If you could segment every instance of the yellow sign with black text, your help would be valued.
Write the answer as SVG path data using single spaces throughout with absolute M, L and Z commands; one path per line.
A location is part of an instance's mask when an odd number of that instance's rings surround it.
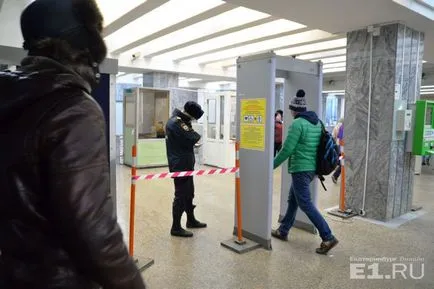
M 266 114 L 266 98 L 259 98 L 257 99 L 244 99 L 240 100 L 240 144 L 240 148 L 245 149 L 252 150 L 265 151 L 265 138 Z

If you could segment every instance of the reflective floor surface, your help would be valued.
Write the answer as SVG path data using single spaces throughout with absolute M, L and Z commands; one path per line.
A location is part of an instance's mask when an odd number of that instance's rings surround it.
M 228 174 L 222 176 L 201 177 L 195 179 L 197 212 L 198 219 L 208 223 L 208 229 L 194 230 L 195 236 L 190 239 L 179 239 L 170 236 L 169 232 L 171 224 L 171 206 L 173 194 L 173 185 L 171 180 L 140 181 L 137 186 L 136 221 L 136 255 L 154 258 L 156 264 L 144 272 L 144 277 L 150 289 L 172 289 L 260 289 L 271 288 L 276 289 L 299 288 L 332 289 L 364 288 L 375 289 L 410 289 L 415 288 L 434 289 L 434 176 L 428 175 L 416 176 L 414 204 L 423 206 L 425 214 L 394 229 L 356 219 L 344 220 L 325 214 L 324 209 L 338 205 L 339 186 L 327 180 L 328 192 L 320 191 L 319 206 L 340 242 L 329 256 L 318 256 L 314 251 L 320 242 L 319 237 L 294 228 L 290 234 L 289 242 L 272 240 L 273 251 L 260 249 L 241 255 L 232 252 L 222 247 L 219 243 L 230 238 L 234 222 L 234 176 Z M 419 280 L 411 279 L 409 269 L 404 273 L 408 280 L 398 275 L 398 280 L 355 280 L 350 278 L 350 259 L 356 257 L 420 257 L 424 258 L 424 277 Z M 130 169 L 120 166 L 118 172 L 118 216 L 127 241 L 130 192 Z M 280 173 L 276 170 L 273 203 L 273 224 L 277 224 L 280 196 Z M 379 263 L 379 271 L 380 275 L 392 275 L 392 263 Z M 414 265 L 413 276 L 420 277 L 420 262 Z M 366 274 L 371 276 L 375 269 L 371 263 L 367 263 Z M 150 172 L 164 172 L 166 168 L 141 171 L 140 175 Z

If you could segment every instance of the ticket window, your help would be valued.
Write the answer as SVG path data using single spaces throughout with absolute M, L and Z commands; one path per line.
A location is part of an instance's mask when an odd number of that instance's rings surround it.
M 149 88 L 135 88 L 125 90 L 124 95 L 124 150 L 125 154 L 124 163 L 131 166 L 133 162 L 131 155 L 132 147 L 135 144 L 137 152 L 137 167 L 142 168 L 166 166 L 167 162 L 164 128 L 169 118 L 170 91 L 166 90 Z
M 169 93 L 165 91 L 151 91 L 142 90 L 139 95 L 138 102 L 138 135 L 139 139 L 164 138 L 164 128 L 169 118 Z

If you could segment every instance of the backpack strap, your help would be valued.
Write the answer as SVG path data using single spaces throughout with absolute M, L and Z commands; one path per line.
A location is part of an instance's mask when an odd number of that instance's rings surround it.
M 322 129 L 322 133 L 325 133 L 326 131 L 324 123 L 320 120 L 318 121 L 320 122 Z
M 327 189 L 324 183 L 325 179 L 324 176 L 320 175 L 318 175 L 318 179 L 320 180 L 321 184 L 325 191 L 327 191 Z
M 326 189 L 324 182 L 325 180 L 324 176 L 320 175 L 318 175 L 318 179 L 320 180 L 321 184 L 325 191 L 327 191 L 327 187 Z M 320 124 L 321 124 L 322 132 L 323 136 L 326 132 L 326 130 L 323 122 L 321 121 L 323 120 L 319 120 Z

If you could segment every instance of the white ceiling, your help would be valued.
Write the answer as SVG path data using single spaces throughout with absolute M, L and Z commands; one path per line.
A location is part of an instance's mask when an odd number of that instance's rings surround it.
M 267 0 L 172 0 L 97 0 L 105 19 L 105 39 L 112 57 L 118 57 L 122 72 L 141 73 L 148 71 L 176 71 L 189 78 L 213 79 L 226 81 L 235 79 L 235 63 L 238 56 L 274 50 L 277 54 L 292 56 L 313 61 L 324 61 L 324 72 L 331 75 L 345 70 L 345 63 L 346 32 L 373 24 L 395 21 L 403 21 L 413 28 L 426 32 L 426 60 L 434 62 L 434 32 L 433 25 L 434 13 L 430 5 L 414 5 L 426 0 Z M 0 4 L 5 1 L 0 13 L 0 44 L 7 45 L 12 42 L 20 46 L 23 41 L 13 35 L 20 35 L 17 19 L 28 0 L 0 0 Z M 424 13 L 426 17 L 401 5 L 406 5 L 419 12 Z M 9 27 L 3 33 L 2 27 Z
M 227 2 L 247 7 L 268 13 L 280 18 L 290 19 L 314 28 L 320 28 L 331 33 L 344 33 L 369 26 L 369 25 L 400 21 L 406 24 L 410 27 L 419 31 L 425 32 L 425 61 L 434 62 L 434 8 L 431 0 L 326 0 L 269 0 L 265 1 L 261 0 L 224 0 Z M 421 2 L 427 2 L 426 6 L 420 5 Z
M 296 55 L 301 58 L 317 61 L 324 60 L 325 72 L 345 70 L 345 53 L 346 39 L 344 34 L 334 34 L 289 20 L 273 16 L 268 13 L 261 12 L 218 0 L 127 0 L 121 1 L 97 0 L 106 20 L 105 39 L 112 56 L 119 58 L 121 67 L 136 72 L 141 69 L 163 71 L 177 71 L 189 77 L 212 76 L 219 80 L 235 79 L 235 60 L 240 56 L 273 50 L 279 55 Z
M 122 66 L 160 70 L 172 70 L 188 73 L 190 77 L 197 77 L 201 75 L 215 75 L 226 79 L 235 77 L 235 59 L 239 56 L 274 50 L 279 55 L 295 55 L 299 58 L 314 61 L 324 61 L 324 73 L 334 73 L 346 71 L 346 32 L 376 24 L 400 21 L 417 30 L 426 32 L 426 54 L 425 59 L 434 61 L 434 31 L 433 27 L 434 11 L 430 5 L 415 5 L 427 0 L 292 0 L 224 0 L 138 0 L 122 1 L 98 0 L 107 22 L 106 33 L 106 42 L 114 56 L 119 57 Z

